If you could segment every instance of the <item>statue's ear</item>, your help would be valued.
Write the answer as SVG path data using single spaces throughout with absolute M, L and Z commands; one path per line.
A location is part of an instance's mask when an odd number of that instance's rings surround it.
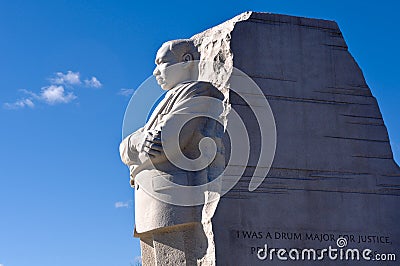
M 184 54 L 182 58 L 182 61 L 185 62 L 192 61 L 193 59 L 193 55 L 189 53 L 185 54 Z
M 182 57 L 182 62 L 184 67 L 189 67 L 191 64 L 192 66 L 191 61 L 193 61 L 193 55 L 189 53 L 185 54 Z

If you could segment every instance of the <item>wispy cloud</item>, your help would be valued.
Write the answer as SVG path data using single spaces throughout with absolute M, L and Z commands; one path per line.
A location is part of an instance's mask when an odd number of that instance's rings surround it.
M 133 201 L 131 200 L 129 200 L 124 202 L 122 201 L 115 202 L 115 208 L 131 208 L 133 203 Z
M 27 99 L 24 99 L 18 100 L 13 103 L 4 103 L 4 105 L 3 105 L 5 109 L 18 109 L 26 107 L 34 108 L 35 104 L 33 103 L 31 99 L 25 98 Z M 1 263 L 0 266 L 2 266 Z
M 89 79 L 85 79 L 83 83 L 81 80 L 80 73 L 79 72 L 67 71 L 66 73 L 58 72 L 54 74 L 54 77 L 49 78 L 50 85 L 41 88 L 40 92 L 36 93 L 32 91 L 24 89 L 19 90 L 25 94 L 25 97 L 14 102 L 8 103 L 4 103 L 3 106 L 6 109 L 19 109 L 27 107 L 31 108 L 35 107 L 35 102 L 41 102 L 49 105 L 64 104 L 69 103 L 78 98 L 73 91 L 74 89 L 83 85 L 87 87 L 99 88 L 103 86 L 100 81 L 94 76 Z
M 122 88 L 118 93 L 118 95 L 120 95 L 128 97 L 134 94 L 135 90 L 136 89 L 130 89 Z
M 85 85 L 88 87 L 96 88 L 100 88 L 102 87 L 102 83 L 95 77 L 90 78 L 92 79 L 88 79 L 84 80 Z

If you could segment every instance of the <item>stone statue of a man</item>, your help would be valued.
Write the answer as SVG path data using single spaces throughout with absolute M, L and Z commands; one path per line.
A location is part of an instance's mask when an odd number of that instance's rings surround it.
M 223 109 L 216 106 L 215 101 L 197 101 L 208 98 L 218 100 L 222 107 L 223 94 L 209 82 L 198 81 L 198 61 L 200 56 L 196 48 L 191 40 L 175 40 L 164 43 L 158 51 L 155 62 L 157 66 L 153 73 L 162 89 L 167 90 L 166 97 L 157 105 L 146 125 L 125 138 L 120 145 L 120 153 L 122 161 L 130 167 L 131 185 L 135 187 L 135 231 L 142 241 L 142 254 L 143 252 L 143 239 L 147 239 L 146 243 L 154 248 L 151 243 L 163 238 L 162 235 L 184 227 L 185 232 L 196 234 L 201 225 L 202 205 L 190 206 L 191 204 L 174 203 L 174 199 L 182 196 L 178 187 L 171 186 L 171 182 L 183 186 L 197 186 L 208 182 L 217 177 L 224 165 L 224 148 L 222 142 L 223 126 L 214 119 L 209 118 L 216 115 L 210 113 Z M 205 160 L 195 160 L 204 155 L 199 149 L 200 141 L 205 138 L 214 140 L 216 152 L 207 165 L 201 165 Z M 179 164 L 181 155 L 187 160 L 192 162 L 182 168 Z M 161 200 L 156 195 L 168 195 L 168 202 Z M 177 121 L 185 121 L 184 127 L 179 128 Z M 192 243 L 191 245 L 198 246 L 205 245 L 201 243 Z M 170 145 L 177 139 L 177 145 Z M 183 237 L 180 241 L 184 241 L 188 237 Z M 175 242 L 180 237 L 174 236 Z M 207 248 L 202 246 L 203 251 Z

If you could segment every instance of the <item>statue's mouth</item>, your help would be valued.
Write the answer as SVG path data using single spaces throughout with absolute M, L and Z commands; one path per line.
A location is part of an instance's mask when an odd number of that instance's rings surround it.
M 161 77 L 157 77 L 159 78 L 156 78 L 158 84 L 161 85 L 165 84 L 164 78 L 163 80 Z

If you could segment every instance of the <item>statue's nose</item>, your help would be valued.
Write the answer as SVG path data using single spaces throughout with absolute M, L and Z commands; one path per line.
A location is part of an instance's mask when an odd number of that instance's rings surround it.
M 159 72 L 158 67 L 156 67 L 153 72 L 154 77 L 155 76 L 160 74 L 160 70 Z

